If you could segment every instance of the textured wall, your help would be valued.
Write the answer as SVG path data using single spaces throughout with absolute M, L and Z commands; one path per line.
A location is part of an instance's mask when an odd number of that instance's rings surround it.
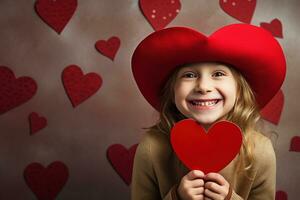
M 107 147 L 118 142 L 127 148 L 139 142 L 143 132 L 141 128 L 152 124 L 157 116 L 155 112 L 140 95 L 131 73 L 130 59 L 134 49 L 140 40 L 150 33 L 154 31 L 139 9 L 138 0 L 78 0 L 78 6 L 73 16 L 62 32 L 58 34 L 40 19 L 34 9 L 35 0 L 0 0 L 0 64 L 9 67 L 14 73 L 16 77 L 27 76 L 35 80 L 38 86 L 36 94 L 27 102 L 0 115 L 0 199 L 36 199 L 24 180 L 23 175 L 26 166 L 35 161 L 45 166 L 57 160 L 62 162 L 69 168 L 69 179 L 56 199 L 130 199 L 130 187 L 118 175 L 111 166 L 106 157 Z M 287 77 L 282 89 L 285 97 L 284 107 L 278 125 L 266 121 L 266 128 L 277 132 L 276 150 L 278 167 L 277 182 L 277 189 L 287 192 L 290 199 L 296 200 L 299 193 L 300 167 L 300 153 L 289 151 L 292 137 L 299 135 L 300 126 L 298 115 L 300 111 L 299 100 L 300 94 L 299 85 L 300 41 L 296 34 L 300 32 L 299 22 L 300 16 L 300 2 L 295 0 L 258 0 L 251 24 L 258 25 L 262 22 L 269 22 L 276 17 L 281 20 L 283 27 L 283 39 L 278 39 L 285 51 L 287 60 Z M 219 1 L 203 0 L 181 0 L 181 9 L 177 16 L 167 27 L 176 26 L 189 26 L 209 34 L 221 26 L 240 22 L 226 13 L 219 7 Z M 69 100 L 62 83 L 62 72 L 69 64 L 77 64 L 85 73 L 94 72 L 102 77 L 103 83 L 101 87 L 93 96 L 74 108 Z M 120 37 L 121 45 L 113 61 L 99 53 L 95 48 L 95 43 L 99 40 L 106 40 L 112 36 Z M 31 112 L 36 112 L 47 118 L 48 124 L 45 128 L 30 136 L 28 116 Z

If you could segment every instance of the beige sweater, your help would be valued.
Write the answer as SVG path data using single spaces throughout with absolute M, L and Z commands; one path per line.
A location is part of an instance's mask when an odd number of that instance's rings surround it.
M 138 146 L 135 156 L 131 187 L 131 200 L 157 200 L 161 199 L 166 200 L 173 200 L 172 195 L 174 195 L 175 185 L 180 183 L 181 178 L 189 171 L 178 159 L 171 147 L 168 136 L 162 133 L 147 132 Z M 258 133 L 253 133 L 253 139 L 255 143 L 254 154 L 255 161 L 252 170 L 246 173 L 237 173 L 236 166 L 237 157 L 229 164 L 224 169 L 219 172 L 230 184 L 233 190 L 231 200 L 275 200 L 276 160 L 274 150 L 271 141 L 266 137 Z M 255 177 L 251 181 L 248 177 Z

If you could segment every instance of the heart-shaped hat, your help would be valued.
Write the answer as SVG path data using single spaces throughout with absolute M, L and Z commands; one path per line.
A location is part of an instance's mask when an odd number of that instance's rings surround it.
M 280 45 L 274 37 L 267 31 L 259 27 L 247 24 L 231 24 L 221 28 L 209 36 L 206 36 L 200 32 L 186 27 L 173 27 L 154 32 L 141 41 L 135 50 L 132 57 L 132 69 L 134 77 L 141 92 L 146 99 L 156 110 L 160 110 L 160 100 L 161 90 L 174 69 L 185 64 L 200 62 L 220 62 L 229 64 L 236 68 L 244 77 L 250 85 L 255 95 L 257 103 L 261 108 L 268 103 L 280 88 L 284 80 L 286 72 L 286 63 L 284 54 Z

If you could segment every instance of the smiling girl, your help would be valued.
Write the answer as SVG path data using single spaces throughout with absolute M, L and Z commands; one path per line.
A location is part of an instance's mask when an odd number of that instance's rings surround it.
M 197 31 L 184 27 L 175 27 L 161 30 L 153 33 L 143 40 L 136 49 L 132 58 L 133 75 L 141 92 L 146 99 L 160 114 L 158 122 L 149 129 L 138 146 L 135 157 L 132 180 L 132 200 L 155 200 L 160 199 L 169 200 L 173 199 L 190 200 L 221 200 L 226 199 L 239 200 L 243 199 L 258 200 L 268 200 L 275 199 L 276 179 L 276 160 L 274 151 L 270 140 L 257 131 L 256 123 L 259 119 L 259 110 L 270 101 L 280 88 L 285 76 L 285 60 L 283 52 L 280 46 L 270 33 L 262 29 L 251 25 L 241 24 L 236 24 L 223 27 L 208 37 Z M 243 145 L 238 155 L 221 172 L 204 174 L 201 170 L 189 170 L 179 161 L 170 144 L 170 130 L 176 122 L 190 117 L 195 120 L 207 130 L 212 124 L 222 120 L 227 120 L 237 124 L 243 132 Z

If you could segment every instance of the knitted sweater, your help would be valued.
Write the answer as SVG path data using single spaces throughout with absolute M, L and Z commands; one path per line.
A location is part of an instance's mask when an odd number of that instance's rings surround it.
M 169 138 L 166 134 L 154 132 L 147 132 L 138 146 L 135 156 L 134 163 L 131 187 L 131 200 L 157 200 L 161 199 L 166 200 L 172 200 L 176 199 L 174 196 L 176 188 L 175 185 L 180 183 L 181 178 L 189 172 L 189 171 L 178 159 L 176 155 L 173 151 L 170 143 Z M 238 156 L 223 169 L 219 172 L 229 183 L 233 189 L 231 197 L 231 200 L 275 200 L 276 169 L 276 160 L 274 150 L 271 141 L 266 137 L 259 133 L 253 133 L 251 138 L 254 142 L 254 161 L 253 166 L 248 172 L 237 173 L 236 165 Z

